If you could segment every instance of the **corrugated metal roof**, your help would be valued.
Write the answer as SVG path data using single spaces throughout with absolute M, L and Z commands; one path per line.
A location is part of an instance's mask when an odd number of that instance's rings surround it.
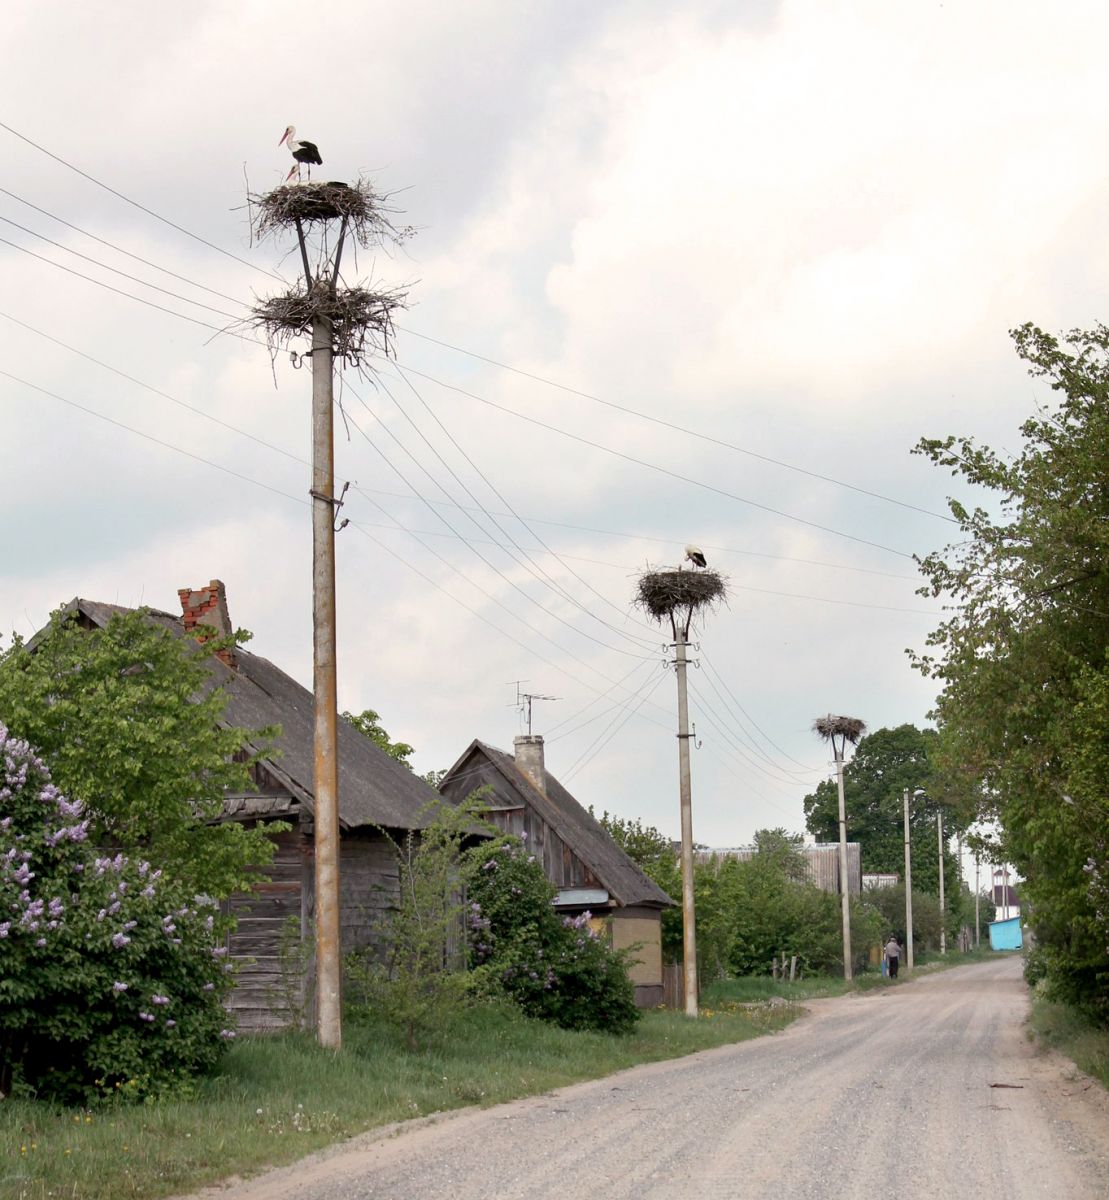
M 540 792 L 518 768 L 513 755 L 476 739 L 443 779 L 441 786 L 449 784 L 452 774 L 476 752 L 483 754 L 496 768 L 510 790 L 541 817 L 584 863 L 621 906 L 644 905 L 670 908 L 675 902 L 644 873 L 600 824 L 558 781 L 549 771 L 545 771 L 547 794 Z M 503 802 L 503 796 L 497 796 L 498 802 Z
M 213 656 L 209 661 L 213 684 L 224 689 L 228 699 L 223 721 L 226 726 L 253 729 L 274 725 L 282 730 L 274 742 L 280 753 L 265 757 L 266 768 L 310 812 L 314 802 L 314 703 L 312 693 L 270 661 L 240 648 L 235 651 L 239 669 L 232 670 Z M 371 825 L 410 830 L 426 826 L 431 818 L 427 807 L 437 800 L 437 793 L 421 778 L 393 758 L 342 719 L 338 723 L 340 821 L 345 828 Z M 134 611 L 121 606 L 78 598 L 65 607 L 102 627 L 115 615 Z M 149 619 L 179 636 L 185 636 L 181 618 L 151 608 Z

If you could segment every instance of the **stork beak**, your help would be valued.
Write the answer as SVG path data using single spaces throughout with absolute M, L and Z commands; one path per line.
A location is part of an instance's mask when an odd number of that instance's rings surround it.
M 278 146 L 282 145 L 285 141 L 289 134 L 290 130 L 288 127 L 279 141 Z
M 287 183 L 293 176 L 297 171 L 297 165 L 294 165 L 290 170 L 286 178 L 285 182 Z

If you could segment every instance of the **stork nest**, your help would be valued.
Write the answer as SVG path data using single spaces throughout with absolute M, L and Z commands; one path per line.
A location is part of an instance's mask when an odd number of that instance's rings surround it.
M 357 367 L 367 354 L 380 353 L 389 354 L 394 331 L 393 314 L 405 306 L 405 294 L 402 290 L 374 291 L 360 287 L 333 290 L 319 283 L 309 291 L 300 288 L 262 300 L 253 307 L 250 324 L 264 329 L 271 347 L 275 350 L 287 347 L 294 338 L 311 335 L 313 320 L 320 316 L 330 323 L 332 351 Z
M 415 232 L 411 226 L 397 226 L 393 219 L 399 211 L 390 204 L 390 194 L 379 193 L 368 180 L 360 179 L 355 184 L 331 181 L 282 185 L 265 194 L 249 194 L 254 238 L 259 241 L 291 228 L 304 227 L 340 220 L 362 248 L 388 243 L 401 243 Z
M 866 723 L 859 719 L 845 716 L 829 714 L 816 719 L 813 724 L 813 730 L 823 739 L 828 741 L 835 737 L 842 737 L 854 746 L 866 731 Z
M 687 613 L 687 619 L 699 610 L 710 609 L 726 599 L 727 587 L 723 576 L 712 570 L 648 570 L 639 576 L 635 604 L 660 623 L 666 617 L 672 617 L 677 612 Z

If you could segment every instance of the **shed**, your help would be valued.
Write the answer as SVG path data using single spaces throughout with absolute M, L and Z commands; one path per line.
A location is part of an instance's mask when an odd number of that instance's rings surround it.
M 490 789 L 486 818 L 505 832 L 523 837 L 542 865 L 547 879 L 557 888 L 555 907 L 569 915 L 586 911 L 605 916 L 614 949 L 637 947 L 630 973 L 638 1005 L 647 1008 L 662 1003 L 661 911 L 675 904 L 614 841 L 600 824 L 545 767 L 543 738 L 537 734 L 514 738 L 514 755 L 475 739 L 439 783 L 440 793 L 456 805 L 481 786 Z
M 314 702 L 312 692 L 264 657 L 237 648 L 211 657 L 212 683 L 227 692 L 224 725 L 249 729 L 277 726 L 281 729 L 272 749 L 254 770 L 255 791 L 225 797 L 224 819 L 253 823 L 288 822 L 292 829 L 272 835 L 277 848 L 271 865 L 259 874 L 269 877 L 248 893 L 232 895 L 224 906 L 239 922 L 227 945 L 238 968 L 236 987 L 227 1001 L 241 1030 L 254 1031 L 284 1027 L 306 1010 L 314 994 L 314 956 L 311 950 L 314 921 Z M 382 914 L 396 905 L 399 868 L 388 838 L 425 825 L 437 795 L 426 782 L 345 721 L 338 721 L 341 937 L 344 953 L 370 944 Z M 182 637 L 201 624 L 232 632 L 223 583 L 213 579 L 205 588 L 179 590 L 182 615 L 150 609 L 149 620 Z M 75 597 L 65 609 L 88 628 L 105 626 L 114 614 L 130 611 L 120 606 Z
M 1023 944 L 1021 920 L 1018 916 L 1003 920 L 991 922 L 989 926 L 989 939 L 991 949 L 995 951 L 1021 949 Z

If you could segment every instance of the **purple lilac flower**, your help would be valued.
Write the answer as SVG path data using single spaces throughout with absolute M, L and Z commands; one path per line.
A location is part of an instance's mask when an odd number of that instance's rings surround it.
M 115 981 L 112 986 L 113 993 L 121 993 L 127 990 L 129 986 L 126 982 L 120 981 Z
M 176 1026 L 176 1021 L 172 1019 L 167 1019 L 165 1023 L 167 1028 L 172 1028 Z
M 220 1037 L 226 1040 L 234 1039 L 236 1035 L 234 1030 L 226 1029 L 221 1029 L 220 1033 Z
M 0 939 L 8 937 L 11 924 L 10 920 L 4 922 L 0 922 Z
M 208 982 L 203 985 L 202 990 L 206 992 L 213 991 L 215 987 L 214 983 Z
M 155 896 L 155 890 L 152 885 L 148 885 L 142 889 L 141 894 L 144 898 L 151 899 Z
M 131 939 L 121 932 L 116 932 L 111 939 L 111 943 L 114 948 L 119 949 L 130 943 Z
M 151 1003 L 155 1005 L 168 1005 L 170 1002 L 170 997 L 158 994 L 153 994 L 151 997 Z
M 153 1014 L 141 1010 L 138 1015 L 140 1019 L 146 1022 L 152 1022 L 156 1019 Z

